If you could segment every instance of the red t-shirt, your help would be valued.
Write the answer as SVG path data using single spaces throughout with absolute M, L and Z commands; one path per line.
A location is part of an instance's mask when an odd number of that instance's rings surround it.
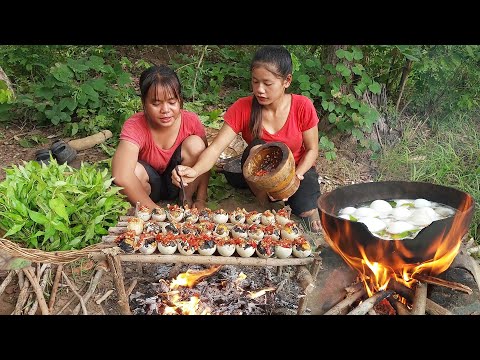
M 195 113 L 184 110 L 180 110 L 182 119 L 178 135 L 174 144 L 170 149 L 163 149 L 155 143 L 143 112 L 135 114 L 124 122 L 120 136 L 120 140 L 125 140 L 133 143 L 139 146 L 139 154 L 138 159 L 148 163 L 160 173 L 164 172 L 177 147 L 183 142 L 185 138 L 191 135 L 197 135 L 203 138 L 206 137 L 205 129 L 199 118 Z
M 302 95 L 292 94 L 291 105 L 288 117 L 283 127 L 276 134 L 271 134 L 263 128 L 260 138 L 267 142 L 284 142 L 290 149 L 297 165 L 305 152 L 305 148 L 303 142 L 303 132 L 310 129 L 318 124 L 319 120 L 315 109 L 311 100 L 307 97 Z M 224 120 L 237 134 L 241 132 L 244 139 L 249 145 L 253 139 L 249 126 L 253 96 L 239 98 L 226 112 L 224 116 Z

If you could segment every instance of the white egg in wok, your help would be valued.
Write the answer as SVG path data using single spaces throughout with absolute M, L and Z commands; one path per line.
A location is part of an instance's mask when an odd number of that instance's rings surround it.
M 387 228 L 386 231 L 392 234 L 398 234 L 415 229 L 415 228 L 411 223 L 403 221 L 397 221 L 390 223 Z
M 375 233 L 373 232 L 378 232 L 386 228 L 387 224 L 383 221 L 377 218 L 364 218 L 366 217 L 358 219 L 358 222 L 365 224 L 370 232 Z

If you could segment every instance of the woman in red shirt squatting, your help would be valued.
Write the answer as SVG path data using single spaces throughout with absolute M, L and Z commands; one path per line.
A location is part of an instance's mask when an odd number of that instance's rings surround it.
M 251 82 L 254 95 L 238 99 L 226 112 L 224 116 L 224 124 L 217 136 L 192 167 L 186 166 L 180 166 L 180 174 L 186 183 L 193 181 L 199 176 L 207 172 L 214 164 L 223 150 L 232 142 L 236 135 L 241 132 L 243 139 L 249 144 L 242 155 L 242 167 L 248 155 L 262 144 L 268 142 L 283 142 L 289 147 L 293 154 L 296 166 L 296 175 L 300 180 L 300 185 L 297 191 L 288 199 L 284 199 L 295 215 L 308 219 L 313 231 L 318 231 L 320 227 L 317 205 L 317 200 L 320 195 L 320 189 L 317 175 L 314 165 L 318 155 L 318 134 L 317 125 L 319 121 L 316 111 L 311 100 L 303 95 L 287 94 L 286 89 L 290 86 L 292 79 L 292 61 L 291 56 L 287 49 L 281 46 L 264 46 L 257 51 L 251 63 Z M 261 203 L 265 203 L 268 199 L 267 193 L 258 189 L 253 183 L 248 183 L 249 187 Z M 179 178 L 176 174 L 172 174 L 174 184 L 179 184 Z
M 208 145 L 204 126 L 196 114 L 182 109 L 183 103 L 180 81 L 176 73 L 165 65 L 148 67 L 140 76 L 140 89 L 143 111 L 138 113 L 127 119 L 122 128 L 119 145 L 113 157 L 112 164 L 112 172 L 115 184 L 124 188 L 122 191 L 133 205 L 137 202 L 152 209 L 157 207 L 156 203 L 160 200 L 173 200 L 179 196 L 179 188 L 172 183 L 172 173 L 177 165 L 193 166 Z M 191 183 L 185 190 L 185 195 L 188 205 L 203 209 L 206 203 L 209 173 L 205 172 Z

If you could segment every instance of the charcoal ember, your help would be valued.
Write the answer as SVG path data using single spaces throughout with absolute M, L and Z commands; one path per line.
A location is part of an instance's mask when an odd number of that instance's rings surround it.
M 372 308 L 380 315 L 395 315 L 396 313 L 396 311 L 395 310 L 387 299 L 383 299 Z
M 276 276 L 276 267 L 259 267 L 224 265 L 217 272 L 203 279 L 191 288 L 179 287 L 174 290 L 180 297 L 181 301 L 188 301 L 193 295 L 199 298 L 197 313 L 205 312 L 215 315 L 264 315 L 275 314 L 277 308 L 283 308 L 295 312 L 298 307 L 299 294 L 301 294 L 301 289 L 295 277 L 295 268 L 291 271 L 286 266 L 282 276 Z M 153 282 L 143 281 L 137 285 L 140 291 L 136 299 L 131 298 L 130 304 L 133 314 L 164 314 L 165 307 L 170 307 L 168 312 L 171 313 L 171 293 L 169 276 L 163 278 Z M 194 265 L 184 264 L 181 268 L 179 273 L 184 273 L 188 271 L 203 270 L 211 267 L 204 265 Z M 161 274 L 168 275 L 173 266 L 161 265 L 151 265 L 158 267 L 150 273 L 157 275 Z M 279 291 L 268 291 L 264 294 L 253 299 L 248 296 L 252 293 L 270 287 L 276 287 L 283 283 Z

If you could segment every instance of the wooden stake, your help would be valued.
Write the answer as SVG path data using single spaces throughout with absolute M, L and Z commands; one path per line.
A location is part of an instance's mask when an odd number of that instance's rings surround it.
M 43 290 L 41 289 L 37 279 L 33 273 L 32 270 L 32 266 L 25 268 L 24 267 L 23 271 L 28 278 L 34 290 L 38 300 L 40 307 L 42 315 L 49 315 L 50 313 L 43 294 Z
M 304 293 L 307 295 L 315 288 L 315 282 L 313 278 L 308 269 L 304 266 L 298 266 L 297 277 L 297 279 Z
M 42 269 L 40 270 L 40 274 L 43 274 L 40 281 L 40 286 L 42 290 L 42 292 L 44 292 L 46 287 L 47 281 L 50 277 L 51 269 L 51 264 L 47 263 L 43 265 L 42 264 Z M 28 315 L 35 315 L 36 312 L 38 307 L 38 298 L 37 298 L 28 312 Z M 48 313 L 51 313 L 50 309 Z
M 49 307 L 49 311 L 52 312 L 53 310 L 54 305 L 58 288 L 61 275 L 63 268 L 63 264 L 59 264 L 56 271 L 55 278 L 53 283 L 48 306 Z
M 119 256 L 114 256 L 110 254 L 107 254 L 107 258 L 109 265 L 113 278 L 119 299 L 118 302 L 120 309 L 121 314 L 126 315 L 130 315 L 131 313 L 127 296 L 125 291 L 123 279 L 123 272 Z
M 13 315 L 21 315 L 24 305 L 28 298 L 30 284 L 28 279 L 24 279 L 23 282 L 23 286 L 20 291 L 15 308 L 12 314 Z M 22 273 L 23 275 L 23 270 Z

